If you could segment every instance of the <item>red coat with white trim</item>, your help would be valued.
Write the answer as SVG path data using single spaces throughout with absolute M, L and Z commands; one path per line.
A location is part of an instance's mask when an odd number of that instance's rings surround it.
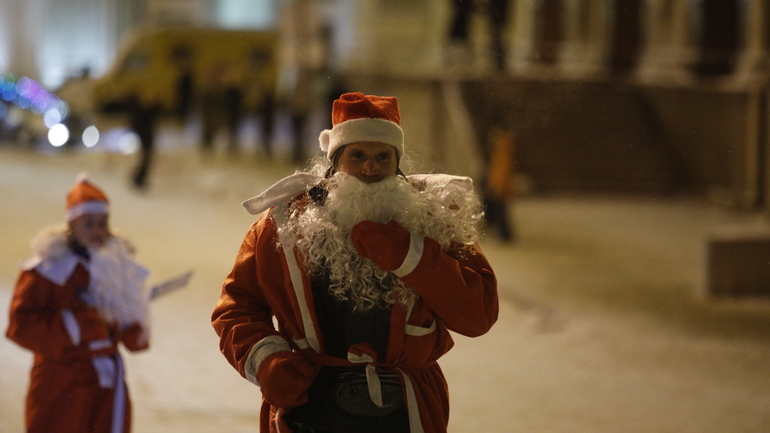
M 392 244 L 393 254 L 413 263 L 405 263 L 398 269 L 407 273 L 399 277 L 420 296 L 411 310 L 397 303 L 392 309 L 386 359 L 373 362 L 378 371 L 396 371 L 401 379 L 412 433 L 446 433 L 449 414 L 447 383 L 436 361 L 453 346 L 449 330 L 472 337 L 487 333 L 498 317 L 498 301 L 495 275 L 478 245 L 471 246 L 473 254 L 442 250 L 437 242 L 428 238 L 417 239 L 398 226 L 402 232 Z M 255 358 L 258 364 L 272 353 L 289 348 L 303 355 L 312 362 L 323 361 L 323 341 L 315 310 L 309 273 L 292 245 L 278 246 L 277 226 L 285 222 L 287 205 L 283 204 L 264 213 L 250 228 L 243 240 L 232 270 L 223 284 L 221 296 L 212 315 L 212 323 L 220 338 L 220 349 L 227 359 L 244 377 L 257 384 Z M 263 399 L 260 431 L 264 433 L 290 432 L 280 415 L 291 408 L 273 407 Z M 273 316 L 277 319 L 278 329 L 273 326 Z
M 27 264 L 19 276 L 10 308 L 7 337 L 35 354 L 26 404 L 26 433 L 62 432 L 67 433 L 114 433 L 130 431 L 130 402 L 122 375 L 122 364 L 118 352 L 117 341 L 121 341 L 131 350 L 146 349 L 146 343 L 140 340 L 141 329 L 133 326 L 122 332 L 104 320 L 95 309 L 82 301 L 80 293 L 89 286 L 90 276 L 86 262 L 63 246 L 64 237 L 63 233 L 51 236 L 60 246 L 46 249 L 50 254 L 35 259 Z M 114 424 L 113 414 L 119 414 L 122 418 Z M 117 404 L 118 411 L 112 407 Z

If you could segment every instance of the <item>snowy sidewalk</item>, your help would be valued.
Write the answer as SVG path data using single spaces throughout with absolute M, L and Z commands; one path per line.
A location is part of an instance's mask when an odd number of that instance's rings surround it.
M 699 203 L 665 200 L 530 197 L 519 200 L 513 208 L 519 241 L 508 246 L 489 239 L 482 244 L 498 275 L 501 301 L 500 320 L 488 335 L 473 340 L 458 335 L 455 348 L 441 361 L 450 386 L 450 433 L 503 432 L 578 433 L 762 433 L 770 427 L 770 303 L 766 301 L 717 302 L 702 299 L 706 243 L 709 233 L 727 227 L 765 227 L 763 216 L 734 213 Z M 17 273 L 16 264 L 28 254 L 30 237 L 43 226 L 61 221 L 65 195 L 79 172 L 88 171 L 113 202 L 112 226 L 138 246 L 138 259 L 152 271 L 151 282 L 157 282 L 190 268 L 196 271 L 190 286 L 153 304 L 153 347 L 148 353 L 126 355 L 129 386 L 134 402 L 134 433 L 256 432 L 260 390 L 238 376 L 221 355 L 208 319 L 241 240 L 253 219 L 238 204 L 295 169 L 283 164 L 218 158 L 205 165 L 190 151 L 169 151 L 160 156 L 147 193 L 139 195 L 128 188 L 129 157 L 105 154 L 42 156 L 0 148 L 0 225 L 0 328 L 6 329 L 8 304 Z M 17 433 L 23 430 L 23 402 L 32 355 L 2 338 L 0 350 L 0 433 Z

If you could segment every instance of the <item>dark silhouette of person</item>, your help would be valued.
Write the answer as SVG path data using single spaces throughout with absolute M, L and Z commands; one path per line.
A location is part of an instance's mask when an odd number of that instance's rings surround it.
M 474 10 L 474 0 L 452 0 L 452 20 L 450 25 L 449 34 L 450 41 L 455 43 L 466 44 L 468 43 L 469 31 L 469 25 L 472 14 Z
M 228 149 L 231 154 L 235 154 L 239 146 L 239 128 L 242 116 L 243 106 L 243 94 L 234 78 L 232 70 L 226 65 L 222 64 L 212 69 L 202 96 L 202 133 L 201 150 L 206 154 L 211 154 L 214 150 L 214 139 L 217 133 L 224 128 L 227 134 L 228 142 Z
M 223 111 L 224 117 L 224 125 L 227 132 L 229 143 L 228 149 L 231 154 L 236 154 L 239 146 L 239 129 L 243 111 L 243 96 L 240 88 L 234 83 L 226 87 L 222 96 Z
M 277 83 L 254 79 L 253 76 L 261 76 L 265 69 L 272 68 L 276 61 L 275 56 L 271 49 L 261 46 L 254 46 L 249 51 L 244 72 L 241 76 L 241 94 L 242 104 L 240 117 L 247 114 L 252 115 L 261 123 L 260 142 L 256 143 L 257 152 L 255 156 L 259 157 L 264 156 L 260 151 L 261 144 L 265 158 L 272 158 L 272 142 L 275 123 L 274 119 L 276 107 L 275 92 Z
M 490 25 L 492 48 L 492 52 L 496 68 L 500 71 L 505 70 L 506 62 L 507 48 L 504 40 L 505 32 L 509 19 L 509 0 L 487 0 L 487 15 Z
M 485 16 L 489 23 L 491 42 L 491 49 L 495 67 L 501 71 L 505 69 L 506 49 L 504 38 L 505 32 L 509 19 L 509 0 L 452 0 L 452 16 L 449 31 L 449 40 L 452 44 L 469 49 L 471 20 L 473 15 L 476 11 L 483 10 Z
M 143 101 L 139 96 L 134 96 L 129 99 L 127 105 L 130 128 L 138 135 L 140 142 L 140 150 L 139 161 L 133 172 L 132 179 L 133 186 L 138 190 L 145 190 L 148 185 L 147 180 L 154 157 L 155 149 L 155 132 L 157 120 L 159 113 L 159 107 L 154 103 L 147 101 Z
M 172 50 L 172 58 L 174 62 L 179 69 L 179 73 L 176 83 L 177 105 L 174 110 L 178 120 L 185 124 L 188 120 L 191 109 L 194 91 L 193 72 L 191 62 L 191 54 L 189 48 L 184 46 L 179 46 Z

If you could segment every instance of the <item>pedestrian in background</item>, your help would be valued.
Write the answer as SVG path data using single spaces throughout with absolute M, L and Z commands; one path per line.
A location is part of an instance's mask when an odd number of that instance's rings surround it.
M 458 66 L 464 66 L 474 63 L 472 41 L 472 34 L 474 15 L 478 13 L 482 13 L 488 25 L 490 40 L 490 51 L 494 67 L 499 71 L 504 71 L 506 67 L 507 47 L 505 40 L 505 35 L 509 20 L 509 0 L 451 0 L 451 18 L 448 30 L 448 64 Z
M 511 131 L 498 127 L 491 130 L 489 139 L 491 143 L 490 156 L 484 186 L 484 202 L 486 222 L 495 229 L 499 239 L 505 242 L 515 241 L 515 234 L 514 227 L 509 215 L 508 209 L 514 197 L 516 188 L 515 137 Z
M 148 301 L 143 287 L 147 272 L 133 260 L 130 246 L 125 239 L 112 235 L 108 224 L 109 206 L 106 195 L 84 177 L 68 192 L 66 204 L 66 224 L 42 230 L 32 241 L 33 256 L 23 263 L 10 307 L 7 337 L 35 354 L 25 411 L 26 433 L 128 433 L 131 426 L 131 405 L 125 381 L 124 364 L 118 349 L 119 343 L 132 352 L 149 348 Z
M 130 128 L 132 129 L 139 139 L 139 159 L 135 167 L 131 178 L 132 184 L 137 190 L 145 190 L 148 186 L 148 179 L 155 155 L 155 140 L 157 123 L 160 112 L 160 108 L 157 103 L 145 95 L 138 94 L 131 97 L 128 102 L 128 115 Z

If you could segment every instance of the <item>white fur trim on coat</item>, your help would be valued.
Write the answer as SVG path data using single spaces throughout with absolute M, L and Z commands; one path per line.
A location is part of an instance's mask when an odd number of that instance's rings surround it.
M 71 251 L 67 244 L 66 226 L 62 224 L 44 228 L 33 237 L 30 244 L 32 256 L 21 263 L 20 267 L 24 270 L 36 269 L 40 275 L 58 285 L 64 285 L 81 259 Z
M 245 365 L 244 370 L 247 380 L 259 386 L 259 383 L 256 373 L 262 362 L 269 356 L 278 352 L 291 350 L 287 341 L 283 338 L 277 335 L 272 335 L 262 339 L 253 346 L 248 356 L 248 361 Z
M 345 145 L 358 142 L 378 142 L 388 144 L 396 148 L 397 159 L 400 159 L 404 152 L 404 136 L 402 128 L 397 124 L 387 120 L 375 118 L 361 118 L 346 121 L 336 125 L 330 130 L 326 130 L 322 131 L 319 137 L 319 142 L 321 150 L 327 154 L 327 159 L 331 160 L 335 151 Z
M 399 268 L 391 271 L 400 278 L 410 274 L 417 266 L 423 255 L 424 247 L 424 238 L 413 233 L 410 233 L 410 246 L 407 255 Z

